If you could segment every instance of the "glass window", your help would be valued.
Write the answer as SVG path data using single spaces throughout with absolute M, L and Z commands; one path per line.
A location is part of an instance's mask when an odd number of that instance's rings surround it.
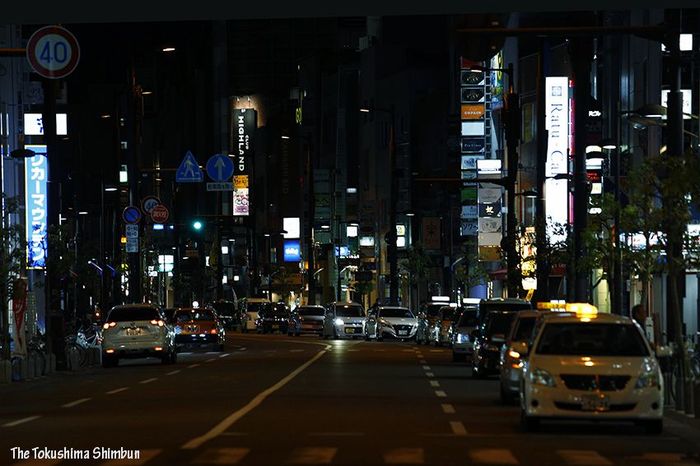
M 516 329 L 513 338 L 514 341 L 525 341 L 529 340 L 532 334 L 536 321 L 536 317 L 530 317 L 518 319 L 518 325 Z
M 132 321 L 148 321 L 161 319 L 161 316 L 157 308 L 141 307 L 126 307 L 124 308 L 117 308 L 110 311 L 107 321 L 115 322 Z
M 542 335 L 537 346 L 536 354 L 555 355 L 608 356 L 648 356 L 649 354 L 642 336 L 635 326 L 630 324 L 567 323 L 547 323 L 542 331 Z
M 364 311 L 362 307 L 358 305 L 340 305 L 336 307 L 336 315 L 339 317 L 364 317 L 365 315 Z
M 379 311 L 379 317 L 394 318 L 414 318 L 413 313 L 409 309 L 401 308 L 380 308 Z
M 458 322 L 458 327 L 475 327 L 478 325 L 477 316 L 477 310 L 465 310 L 461 315 Z
M 321 307 L 300 307 L 296 309 L 296 311 L 299 315 L 306 316 L 323 316 L 325 312 L 325 309 Z
M 503 335 L 508 334 L 510 327 L 515 316 L 515 313 L 505 312 L 493 312 L 487 317 L 487 321 L 485 327 L 485 331 L 486 335 L 504 334 Z

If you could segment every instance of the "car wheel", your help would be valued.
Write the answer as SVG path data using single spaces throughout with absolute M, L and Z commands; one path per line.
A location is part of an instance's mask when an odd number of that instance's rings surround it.
M 648 434 L 658 435 L 663 432 L 663 419 L 655 419 L 653 420 L 645 420 L 640 422 L 642 426 Z
M 524 431 L 529 432 L 533 432 L 538 430 L 540 425 L 540 419 L 536 417 L 531 416 L 527 416 L 524 410 L 521 410 L 521 425 Z

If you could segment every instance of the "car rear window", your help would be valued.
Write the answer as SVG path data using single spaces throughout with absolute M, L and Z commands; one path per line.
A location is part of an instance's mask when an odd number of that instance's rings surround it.
M 220 316 L 233 316 L 235 313 L 235 303 L 224 303 L 218 302 L 220 303 L 212 303 L 211 307 L 212 306 Z
M 340 317 L 363 317 L 365 316 L 363 308 L 360 306 L 336 306 L 336 315 Z
M 410 310 L 401 308 L 381 308 L 378 313 L 379 317 L 396 318 L 413 318 L 414 316 Z
M 297 310 L 298 315 L 307 316 L 322 316 L 326 313 L 324 308 L 309 307 L 301 307 L 297 308 Z
M 247 303 L 246 308 L 246 312 L 254 312 L 258 313 L 270 307 L 272 305 L 269 303 Z
M 495 312 L 488 315 L 485 330 L 486 335 L 490 336 L 492 335 L 501 334 L 505 335 L 509 332 L 512 322 L 515 317 L 515 313 L 509 312 L 507 313 Z
M 126 308 L 119 308 L 111 310 L 107 320 L 112 322 L 135 321 L 148 321 L 161 318 L 159 311 L 155 308 L 137 307 L 132 308 L 127 306 Z
M 525 318 L 518 319 L 518 323 L 513 338 L 514 341 L 524 341 L 529 340 L 532 334 L 536 321 L 536 317 L 529 317 Z
M 536 350 L 536 354 L 551 355 L 610 356 L 648 356 L 649 353 L 642 336 L 635 326 L 630 324 L 566 323 L 547 323 L 544 327 Z
M 212 311 L 206 310 L 200 310 L 198 311 L 178 311 L 175 315 L 175 319 L 177 322 L 194 321 L 210 321 L 215 320 L 215 316 Z
M 442 313 L 442 320 L 452 320 L 454 317 L 455 313 L 455 309 L 453 308 L 446 308 L 448 309 L 443 308 Z

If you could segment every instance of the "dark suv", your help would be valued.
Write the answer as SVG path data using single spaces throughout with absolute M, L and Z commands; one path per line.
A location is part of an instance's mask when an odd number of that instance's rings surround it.
M 491 311 L 486 316 L 483 322 L 478 329 L 478 334 L 474 346 L 472 362 L 472 376 L 482 378 L 492 374 L 498 374 L 500 371 L 500 360 L 501 348 L 505 343 L 506 337 L 509 333 L 511 325 L 516 316 L 516 312 L 512 311 Z
M 288 306 L 282 302 L 267 304 L 259 311 L 258 318 L 256 322 L 258 333 L 271 333 L 275 331 L 279 331 L 284 334 L 288 333 L 289 325 L 290 311 Z

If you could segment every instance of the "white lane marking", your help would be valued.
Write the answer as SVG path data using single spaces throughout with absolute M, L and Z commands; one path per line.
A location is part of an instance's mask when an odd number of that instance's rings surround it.
M 242 408 L 232 413 L 203 435 L 192 439 L 181 446 L 182 449 L 194 449 L 224 432 L 239 420 L 259 405 L 269 396 L 283 387 L 308 367 L 324 355 L 330 347 L 330 345 L 325 349 L 320 351 L 306 362 L 272 386 L 260 393 Z
M 187 366 L 187 368 L 194 368 L 200 366 L 200 364 L 196 363 L 194 364 L 190 364 L 192 365 Z
M 242 347 L 238 350 L 242 351 L 246 351 L 247 349 L 247 347 Z
M 557 450 L 556 453 L 563 458 L 565 463 L 569 465 L 602 466 L 609 466 L 614 463 L 600 455 L 597 451 L 587 450 Z
M 433 372 L 426 372 L 426 376 L 429 378 L 434 378 L 435 376 Z
M 91 400 L 91 398 L 84 398 L 71 402 L 67 403 L 61 406 L 64 408 L 70 408 Z
M 32 416 L 24 418 L 14 421 L 3 424 L 2 427 L 12 427 L 25 423 L 32 421 L 41 417 L 41 416 L 36 415 L 38 416 Z
M 507 465 L 517 465 L 518 462 L 509 449 L 474 449 L 469 452 L 472 462 L 477 463 Z
M 216 449 L 208 449 L 194 459 L 193 464 L 236 464 L 242 460 L 251 450 L 248 448 L 220 448 Z
M 464 425 L 461 421 L 450 421 L 450 426 L 454 434 L 458 436 L 464 436 L 468 434 Z
M 216 361 L 217 358 L 212 358 L 205 360 L 205 363 L 210 363 Z
M 165 374 L 169 376 L 174 375 L 181 372 L 181 370 L 179 369 L 177 370 L 176 370 L 166 373 L 168 374 Z
M 384 462 L 388 464 L 423 464 L 425 461 L 423 448 L 396 448 L 388 451 L 383 454 Z
M 445 391 L 440 390 L 438 390 L 434 392 L 437 397 L 445 397 L 447 396 Z
M 430 383 L 431 386 L 434 387 L 440 387 L 440 385 L 439 381 L 433 380 L 431 380 Z
M 422 368 L 423 370 L 430 371 L 431 369 L 431 367 L 427 365 L 423 365 Z
M 116 389 L 106 392 L 106 394 L 110 395 L 115 394 L 120 392 L 125 391 L 129 389 L 129 387 L 123 387 Z
M 296 449 L 292 453 L 289 462 L 293 464 L 327 464 L 331 463 L 338 450 L 337 448 L 329 447 L 305 447 Z
M 306 435 L 313 436 L 329 436 L 329 437 L 333 436 L 346 437 L 363 436 L 366 434 L 363 432 L 311 432 Z
M 144 464 L 160 453 L 163 450 L 159 449 L 146 449 L 142 450 L 139 450 L 139 458 L 137 459 L 109 460 L 101 463 L 102 466 L 120 466 L 124 465 L 139 466 Z
M 159 379 L 157 378 L 148 378 L 150 379 L 146 379 L 139 382 L 141 384 L 147 384 L 155 381 Z
M 422 364 L 426 364 L 428 362 L 424 359 L 422 359 L 418 361 L 420 362 L 418 363 Z
M 455 414 L 456 411 L 455 410 L 454 406 L 450 404 L 441 404 L 442 409 L 445 414 Z
M 221 354 L 217 357 L 222 358 L 229 356 L 231 354 L 229 353 L 225 353 Z

